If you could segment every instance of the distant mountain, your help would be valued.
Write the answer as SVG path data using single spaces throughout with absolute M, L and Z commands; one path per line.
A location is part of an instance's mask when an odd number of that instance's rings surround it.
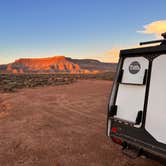
M 43 58 L 23 58 L 19 59 L 12 63 L 10 63 L 6 65 L 0 65 L 0 73 L 57 73 L 59 72 L 75 74 L 80 73 L 98 73 L 110 71 L 114 71 L 116 66 L 116 64 L 110 63 L 103 63 L 97 60 L 89 59 L 74 59 L 62 56 L 53 56 L 55 57 Z
M 75 63 L 79 65 L 81 69 L 92 71 L 96 70 L 98 71 L 102 71 L 100 72 L 105 71 L 115 71 L 116 69 L 117 64 L 115 63 L 108 63 L 100 62 L 99 60 L 89 59 L 77 59 L 67 58 L 70 62 Z

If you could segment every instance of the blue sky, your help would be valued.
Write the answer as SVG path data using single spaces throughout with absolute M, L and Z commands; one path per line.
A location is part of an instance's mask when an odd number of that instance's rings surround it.
M 162 0 L 153 0 L 149 1 L 141 0 L 137 1 L 129 0 L 115 0 L 117 1 L 109 0 L 8 0 L 0 1 L 0 63 L 8 63 L 16 59 L 23 57 L 46 57 L 56 55 L 60 55 L 69 56 L 73 58 L 92 58 L 104 61 L 111 61 L 111 55 L 106 53 L 113 48 L 121 48 L 136 45 L 138 42 L 148 40 L 154 39 L 154 35 L 148 35 L 145 33 L 138 33 L 139 30 L 143 30 L 143 26 L 159 20 L 166 20 L 165 15 L 165 11 L 166 1 Z

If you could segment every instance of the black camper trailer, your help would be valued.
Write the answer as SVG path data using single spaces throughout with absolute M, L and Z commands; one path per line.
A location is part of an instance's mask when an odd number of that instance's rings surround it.
M 140 43 L 141 45 L 155 43 L 160 42 L 160 45 L 140 48 L 123 50 L 120 51 L 120 57 L 113 85 L 111 94 L 109 100 L 108 108 L 107 125 L 107 134 L 114 142 L 119 144 L 123 146 L 123 152 L 131 157 L 135 157 L 144 152 L 160 157 L 166 161 L 166 32 L 161 35 L 165 38 L 162 40 L 152 41 L 148 42 Z

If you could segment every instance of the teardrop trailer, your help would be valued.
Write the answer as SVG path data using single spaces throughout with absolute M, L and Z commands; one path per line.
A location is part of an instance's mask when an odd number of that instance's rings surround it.
M 107 135 L 116 143 L 122 145 L 124 153 L 131 157 L 137 157 L 142 153 L 146 153 L 151 154 L 154 156 L 162 158 L 166 162 L 166 32 L 161 35 L 165 38 L 162 40 L 152 41 L 148 42 L 140 43 L 141 45 L 154 43 L 161 42 L 161 45 L 147 47 L 124 50 L 120 50 L 120 57 L 117 68 L 116 74 L 113 85 L 111 94 L 109 99 L 107 121 Z

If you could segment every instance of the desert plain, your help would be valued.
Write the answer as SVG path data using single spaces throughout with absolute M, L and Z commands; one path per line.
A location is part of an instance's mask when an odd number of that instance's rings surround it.
M 55 86 L 37 87 L 34 88 L 20 89 L 12 93 L 7 92 L 5 93 L 0 93 L 0 166 L 157 166 L 161 165 L 159 162 L 144 158 L 131 159 L 121 153 L 121 147 L 113 143 L 106 135 L 106 121 L 108 97 L 110 93 L 112 82 L 104 80 L 79 80 L 71 84 Z

